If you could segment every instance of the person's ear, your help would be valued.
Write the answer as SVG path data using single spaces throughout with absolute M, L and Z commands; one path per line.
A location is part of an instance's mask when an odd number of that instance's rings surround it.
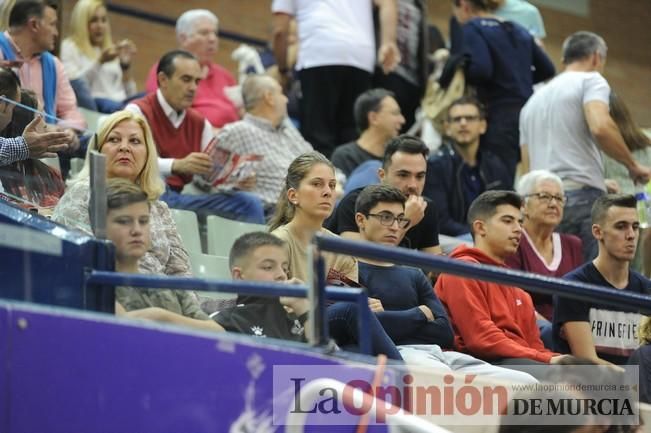
M 298 193 L 296 189 L 294 188 L 289 188 L 287 192 L 287 198 L 290 204 L 292 204 L 295 206 L 299 205 L 298 204 Z
M 361 213 L 362 212 L 356 212 L 355 216 L 355 220 L 358 228 L 360 232 L 364 231 L 366 220 L 366 216 Z
M 273 92 L 269 90 L 263 92 L 263 100 L 267 105 L 272 106 L 274 105 L 274 101 Z
M 378 170 L 378 176 L 380 180 L 380 181 L 384 181 L 384 180 L 386 173 L 385 171 L 381 166 Z
M 486 132 L 487 128 L 487 122 L 485 118 L 480 118 L 479 123 L 480 121 L 479 129 L 480 135 L 482 135 Z
M 242 273 L 242 271 L 240 267 L 234 266 L 231 270 L 231 276 L 233 280 L 243 280 Z
M 169 78 L 163 71 L 159 71 L 157 75 L 157 83 L 160 88 L 161 88 L 168 83 Z
M 602 229 L 599 224 L 593 224 L 591 228 L 593 237 L 598 241 L 602 240 L 603 238 L 603 234 Z
M 40 20 L 38 17 L 34 16 L 28 19 L 27 24 L 28 29 L 34 31 L 38 31 L 40 26 Z
M 478 219 L 472 222 L 472 230 L 475 234 L 475 238 L 480 237 L 485 237 L 487 232 L 486 227 L 486 222 L 480 219 Z
M 368 125 L 371 126 L 375 125 L 377 121 L 378 116 L 378 112 L 374 111 L 370 111 L 367 115 L 367 117 Z

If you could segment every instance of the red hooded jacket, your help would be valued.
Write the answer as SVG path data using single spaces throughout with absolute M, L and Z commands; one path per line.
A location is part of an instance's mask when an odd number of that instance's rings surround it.
M 455 348 L 482 359 L 489 360 L 504 358 L 527 358 L 546 363 L 556 354 L 545 348 L 541 340 L 535 317 L 535 310 L 530 295 L 520 288 L 502 285 L 496 283 L 470 279 L 446 274 L 441 274 L 434 287 L 439 298 L 447 308 L 455 335 Z M 461 246 L 454 250 L 450 257 L 469 262 L 496 266 L 506 268 L 503 263 L 498 263 L 478 249 Z

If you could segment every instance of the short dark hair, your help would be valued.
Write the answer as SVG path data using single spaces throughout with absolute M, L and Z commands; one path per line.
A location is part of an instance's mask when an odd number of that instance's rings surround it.
M 637 208 L 637 201 L 634 195 L 626 194 L 608 194 L 598 197 L 593 204 L 591 212 L 591 220 L 593 224 L 601 224 L 604 222 L 607 212 L 612 207 Z
M 392 157 L 398 151 L 410 154 L 422 154 L 426 161 L 429 154 L 429 149 L 425 143 L 420 139 L 414 136 L 403 134 L 389 140 L 386 146 L 382 165 L 385 170 L 390 166 Z
M 354 104 L 353 110 L 355 122 L 358 130 L 361 133 L 369 128 L 368 114 L 371 112 L 376 112 L 380 111 L 382 101 L 387 97 L 391 97 L 395 99 L 395 94 L 392 92 L 383 88 L 375 88 L 366 91 L 358 96 Z
M 21 136 L 26 126 L 34 119 L 34 114 L 33 112 L 19 106 L 16 106 L 13 112 L 11 121 L 2 133 L 5 137 L 16 137 Z M 32 108 L 37 109 L 38 105 L 37 96 L 32 90 L 26 89 L 20 89 L 20 97 L 18 98 L 21 104 Z
M 386 203 L 400 203 L 404 206 L 406 199 L 403 193 L 397 188 L 383 184 L 379 184 L 375 185 L 369 185 L 362 190 L 356 200 L 355 205 L 355 213 L 359 212 L 366 216 L 370 213 L 371 209 L 381 202 Z
M 0 67 L 0 94 L 10 99 L 19 100 L 20 94 L 20 81 L 18 77 L 15 72 L 11 69 L 3 67 Z
M 179 57 L 181 58 L 190 59 L 198 61 L 196 57 L 191 53 L 185 50 L 176 49 L 178 50 L 173 50 L 166 53 L 160 58 L 156 71 L 157 75 L 162 71 L 167 77 L 171 77 L 174 74 L 175 70 L 174 60 Z
M 477 197 L 471 204 L 468 210 L 467 220 L 472 229 L 473 222 L 476 220 L 481 219 L 485 220 L 491 218 L 496 212 L 498 206 L 503 205 L 510 205 L 519 209 L 522 207 L 522 198 L 516 193 L 512 191 L 500 190 L 492 190 L 490 191 L 486 191 Z
M 243 258 L 247 257 L 256 249 L 263 246 L 271 246 L 284 247 L 285 243 L 283 240 L 267 232 L 256 231 L 245 234 L 236 239 L 231 248 L 229 255 L 229 267 L 231 269 L 239 263 Z
M 15 4 L 10 13 L 8 23 L 9 27 L 21 27 L 27 24 L 30 18 L 35 17 L 42 18 L 45 7 L 50 7 L 56 10 L 58 6 L 57 2 L 53 0 L 18 0 Z
M 474 105 L 478 109 L 479 115 L 481 119 L 486 119 L 486 112 L 485 107 L 476 97 L 470 96 L 462 96 L 452 102 L 448 108 L 447 114 L 449 119 L 449 114 L 451 110 L 454 106 L 463 105 Z

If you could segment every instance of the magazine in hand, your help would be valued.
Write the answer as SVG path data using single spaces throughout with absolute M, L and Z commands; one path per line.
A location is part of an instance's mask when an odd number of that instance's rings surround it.
M 255 174 L 258 164 L 265 156 L 258 154 L 240 154 L 218 147 L 216 138 L 214 138 L 203 151 L 211 157 L 213 164 L 213 168 L 210 174 L 202 176 L 202 184 L 209 187 L 213 187 L 221 189 L 231 189 L 237 185 L 237 183 Z

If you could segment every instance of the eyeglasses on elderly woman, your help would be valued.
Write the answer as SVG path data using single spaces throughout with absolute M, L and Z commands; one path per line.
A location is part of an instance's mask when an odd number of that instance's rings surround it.
M 556 195 L 543 192 L 538 193 L 533 193 L 525 195 L 525 197 L 535 197 L 543 203 L 546 204 L 551 204 L 552 200 L 555 200 L 560 206 L 564 206 L 567 200 L 566 196 Z

